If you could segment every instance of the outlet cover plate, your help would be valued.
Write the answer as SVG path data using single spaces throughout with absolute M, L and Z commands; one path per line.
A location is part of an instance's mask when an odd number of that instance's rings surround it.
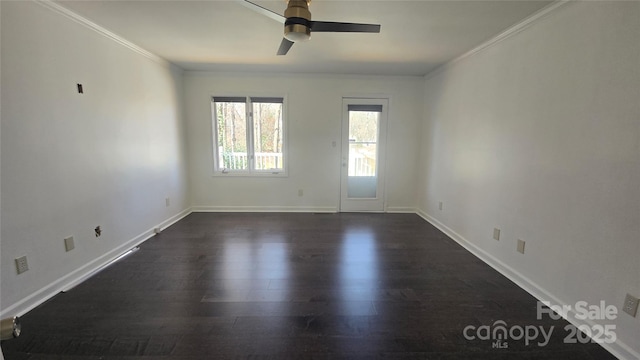
M 522 254 L 524 254 L 525 250 L 525 241 L 518 239 L 517 242 L 517 251 Z
M 74 240 L 73 236 L 69 237 L 64 239 L 65 249 L 68 252 L 74 249 L 75 247 Z
M 493 239 L 498 240 L 499 242 L 500 236 L 500 231 L 501 233 L 500 229 L 496 228 L 494 228 L 493 235 Z
M 635 317 L 639 304 L 640 300 L 629 294 L 627 294 L 625 298 L 624 307 L 623 306 L 623 311 L 629 314 L 633 317 Z
M 25 272 L 29 269 L 26 256 L 21 256 L 23 257 L 17 258 L 15 260 L 17 273 L 20 274 Z

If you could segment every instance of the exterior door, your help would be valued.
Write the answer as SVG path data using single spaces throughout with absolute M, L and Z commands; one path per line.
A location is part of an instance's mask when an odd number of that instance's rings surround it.
M 343 98 L 343 104 L 341 194 L 340 210 L 344 212 L 373 211 L 384 212 L 384 162 L 387 116 L 388 99 L 367 99 Z

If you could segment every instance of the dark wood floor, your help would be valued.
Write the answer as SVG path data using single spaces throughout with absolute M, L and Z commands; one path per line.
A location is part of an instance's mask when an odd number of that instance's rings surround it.
M 60 294 L 23 316 L 23 333 L 19 338 L 1 343 L 6 359 L 375 359 L 606 359 L 614 358 L 597 344 L 563 344 L 567 322 L 536 318 L 536 300 L 416 215 L 406 214 L 234 214 L 194 213 L 142 245 L 139 251 L 115 264 L 67 293 Z M 508 327 L 533 325 L 555 330 L 547 346 L 539 347 L 536 342 L 526 345 L 523 340 L 509 340 L 506 348 L 493 348 L 490 340 L 469 340 L 462 334 L 466 326 L 491 326 L 502 319 Z

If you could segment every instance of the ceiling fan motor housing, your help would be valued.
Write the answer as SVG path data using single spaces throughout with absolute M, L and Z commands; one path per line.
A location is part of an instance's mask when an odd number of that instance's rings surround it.
M 284 30 L 284 37 L 293 42 L 304 41 L 309 40 L 311 32 L 310 29 L 311 14 L 308 8 L 309 1 L 305 0 L 289 0 L 287 9 L 285 11 L 284 15 L 286 19 Z

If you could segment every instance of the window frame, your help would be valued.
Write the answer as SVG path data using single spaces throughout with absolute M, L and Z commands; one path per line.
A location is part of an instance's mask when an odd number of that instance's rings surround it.
M 212 157 L 212 176 L 219 177 L 288 177 L 288 114 L 287 95 L 259 94 L 252 94 L 210 95 L 211 115 L 210 122 L 212 133 L 211 141 Z M 217 123 L 215 98 L 245 98 L 245 118 L 247 149 L 247 155 L 252 158 L 248 162 L 248 168 L 244 170 L 239 170 L 221 169 L 219 165 L 218 128 Z M 272 170 L 263 170 L 255 169 L 254 131 L 253 103 L 252 99 L 266 99 L 282 99 L 282 168 L 276 171 Z

